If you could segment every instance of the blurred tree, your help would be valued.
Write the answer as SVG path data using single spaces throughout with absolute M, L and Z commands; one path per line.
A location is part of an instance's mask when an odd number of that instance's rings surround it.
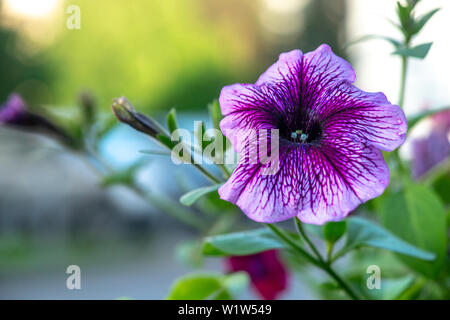
M 13 31 L 5 29 L 0 27 L 0 103 L 3 103 L 11 92 L 15 91 L 23 95 L 28 101 L 33 102 L 41 101 L 46 99 L 44 91 L 39 92 L 39 88 L 42 88 L 42 84 L 51 82 L 53 78 L 52 74 L 49 69 L 45 64 L 41 63 L 39 57 L 30 58 L 17 56 L 13 51 L 19 40 L 18 34 Z M 30 86 L 26 84 L 34 84 Z
M 81 30 L 65 30 L 49 50 L 48 57 L 57 64 L 58 81 L 52 84 L 59 103 L 67 103 L 80 89 L 87 87 L 99 95 L 100 106 L 108 107 L 113 97 L 126 95 L 140 107 L 151 109 L 176 107 L 181 108 L 202 108 L 219 94 L 221 88 L 233 74 L 240 73 L 247 53 L 241 49 L 240 38 L 206 20 L 204 14 L 200 9 L 204 0 L 188 1 L 183 0 L 153 1 L 113 1 L 103 0 L 95 1 L 82 0 L 78 1 L 66 1 L 66 5 L 75 4 L 81 8 Z

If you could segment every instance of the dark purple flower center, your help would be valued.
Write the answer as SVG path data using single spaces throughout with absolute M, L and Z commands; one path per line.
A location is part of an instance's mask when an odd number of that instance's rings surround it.
M 295 143 L 304 143 L 308 144 L 315 145 L 319 144 L 323 134 L 322 124 L 320 120 L 316 117 L 304 111 L 300 111 L 298 115 L 294 115 L 289 119 L 285 119 L 279 123 L 278 127 L 280 131 L 280 137 Z

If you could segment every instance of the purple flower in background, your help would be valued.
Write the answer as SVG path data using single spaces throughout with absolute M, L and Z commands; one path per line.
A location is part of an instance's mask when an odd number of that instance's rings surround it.
M 430 133 L 427 137 L 414 140 L 412 143 L 413 156 L 412 161 L 412 172 L 414 178 L 419 178 L 437 164 L 446 159 L 450 156 L 450 111 L 443 111 L 433 116 L 431 119 L 432 128 Z
M 278 297 L 287 289 L 288 283 L 288 273 L 283 263 L 279 258 L 277 250 L 271 250 L 251 255 L 243 256 L 235 256 L 226 259 L 226 267 L 228 271 L 233 272 L 244 271 L 248 273 L 252 285 L 263 299 L 270 300 L 276 299 Z
M 18 94 L 12 94 L 4 104 L 0 108 L 0 124 L 15 124 L 20 123 L 26 114 L 27 113 L 24 101 L 22 99 Z
M 314 51 L 304 54 L 299 50 L 281 54 L 279 60 L 260 76 L 256 84 L 235 84 L 223 88 L 219 100 L 224 118 L 221 123 L 221 129 L 241 155 L 238 165 L 230 178 L 219 190 L 221 198 L 236 204 L 252 219 L 261 222 L 276 222 L 297 216 L 302 222 L 318 224 L 342 219 L 360 204 L 382 194 L 389 182 L 389 171 L 380 150 L 391 151 L 404 143 L 407 124 L 403 111 L 397 106 L 390 103 L 383 93 L 370 93 L 362 91 L 353 85 L 356 75 L 350 64 L 333 53 L 328 45 L 322 45 Z M 258 139 L 252 139 L 249 131 L 279 129 L 279 143 L 278 170 L 270 175 L 261 173 L 269 164 L 249 161 L 250 149 L 259 148 Z
M 6 102 L 0 106 L 0 125 L 6 125 L 35 131 L 39 131 L 52 134 L 68 145 L 72 145 L 73 143 L 72 139 L 65 134 L 62 130 L 58 128 L 51 122 L 45 118 L 29 111 L 23 99 L 17 94 L 11 94 Z

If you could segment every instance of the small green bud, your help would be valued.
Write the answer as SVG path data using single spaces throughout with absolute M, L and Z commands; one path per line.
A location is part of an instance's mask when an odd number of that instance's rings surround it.
M 79 96 L 79 100 L 80 106 L 82 110 L 84 120 L 87 124 L 91 124 L 95 121 L 96 111 L 96 104 L 94 96 L 88 92 L 82 92 Z

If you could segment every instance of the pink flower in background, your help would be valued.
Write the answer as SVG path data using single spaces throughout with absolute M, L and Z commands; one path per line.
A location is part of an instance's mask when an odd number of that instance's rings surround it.
M 0 125 L 4 125 L 50 134 L 58 138 L 65 143 L 69 145 L 73 144 L 73 140 L 69 137 L 59 128 L 53 124 L 53 123 L 42 116 L 29 111 L 26 104 L 20 95 L 16 94 L 11 94 L 3 105 L 0 106 Z
M 18 124 L 23 121 L 27 114 L 25 103 L 20 96 L 16 94 L 12 94 L 4 104 L 0 106 L 0 124 Z
M 270 300 L 276 299 L 288 288 L 288 272 L 280 258 L 277 250 L 271 250 L 251 255 L 243 256 L 234 256 L 226 259 L 226 267 L 229 272 L 233 272 L 244 271 L 248 273 L 252 285 L 257 292 L 263 299 Z
M 432 126 L 430 134 L 426 137 L 417 139 L 412 142 L 413 157 L 412 160 L 412 172 L 414 178 L 419 178 L 429 170 L 439 163 L 450 157 L 450 110 L 449 110 L 438 113 L 431 117 L 431 122 Z

